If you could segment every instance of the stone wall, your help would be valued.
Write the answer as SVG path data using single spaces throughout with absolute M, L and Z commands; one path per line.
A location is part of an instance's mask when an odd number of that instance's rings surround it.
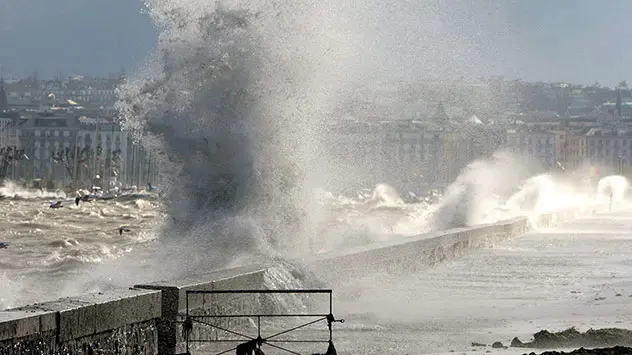
M 334 286 L 355 279 L 378 274 L 385 274 L 392 275 L 400 273 L 411 273 L 460 256 L 472 249 L 481 248 L 492 244 L 500 240 L 520 235 L 536 228 L 542 228 L 551 226 L 557 222 L 575 218 L 581 212 L 574 210 L 566 210 L 557 213 L 547 214 L 532 218 L 521 217 L 486 225 L 479 225 L 471 227 L 453 229 L 405 238 L 392 242 L 380 243 L 347 250 L 337 253 L 329 254 L 325 257 L 310 260 L 308 264 L 314 273 L 321 279 Z
M 159 291 L 129 289 L 109 292 L 91 294 L 21 307 L 0 312 L 0 355 L 35 354 L 73 354 L 122 353 L 144 355 L 157 354 L 157 321 L 161 316 L 160 309 L 161 295 Z
M 158 325 L 158 333 L 160 354 L 175 354 L 186 353 L 183 322 L 187 306 L 191 316 L 210 316 L 220 314 L 241 314 L 256 313 L 260 311 L 261 300 L 257 294 L 188 294 L 188 304 L 186 290 L 208 290 L 263 289 L 266 266 L 255 265 L 197 275 L 186 279 L 171 281 L 164 281 L 148 284 L 138 285 L 134 288 L 157 290 L 162 291 L 162 317 Z M 244 328 L 248 325 L 245 318 L 205 318 L 195 318 L 191 339 L 209 339 L 226 338 L 226 333 L 214 328 L 203 324 L 210 323 L 226 329 Z

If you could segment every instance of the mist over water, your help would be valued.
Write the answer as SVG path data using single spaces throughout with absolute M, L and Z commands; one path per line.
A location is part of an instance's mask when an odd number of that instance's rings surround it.
M 5 286 L 0 293 L 0 308 L 89 292 L 95 292 L 194 273 L 204 272 L 214 269 L 270 260 L 271 255 L 277 267 L 271 271 L 266 280 L 276 287 L 298 287 L 301 283 L 314 287 L 319 283 L 300 262 L 278 250 L 269 249 L 268 259 L 254 258 L 249 250 L 222 258 L 213 257 L 214 253 L 223 251 L 211 242 L 192 245 L 210 248 L 193 251 L 185 246 L 175 252 L 164 248 L 175 244 L 180 234 L 163 234 L 171 229 L 160 227 L 170 223 L 170 216 L 163 217 L 164 203 L 151 194 L 75 206 L 73 199 L 64 211 L 48 209 L 48 201 L 53 194 L 22 190 L 13 184 L 3 191 L 13 194 L 2 199 L 3 227 L 12 232 L 4 238 L 12 244 L 3 256 L 1 277 Z M 492 222 L 518 216 L 536 217 L 541 214 L 565 208 L 606 210 L 610 208 L 609 198 L 604 199 L 603 185 L 620 192 L 621 200 L 613 201 L 613 208 L 623 207 L 627 182 L 623 177 L 609 176 L 588 187 L 567 177 L 544 174 L 518 179 L 497 178 L 511 161 L 511 156 L 500 154 L 494 158 L 473 162 L 447 190 L 444 196 L 403 201 L 396 189 L 386 184 L 378 184 L 372 189 L 362 189 L 346 197 L 319 189 L 313 202 L 322 212 L 314 233 L 317 237 L 311 250 L 304 253 L 326 253 L 351 247 L 392 241 L 437 230 Z M 116 228 L 123 223 L 132 226 L 132 233 L 119 235 Z M 212 240 L 214 233 L 206 237 Z
M 118 106 L 125 128 L 136 133 L 145 145 L 161 152 L 162 182 L 169 215 L 173 218 L 163 226 L 158 269 L 168 270 L 172 277 L 195 271 L 268 258 L 296 258 L 349 245 L 383 241 L 398 235 L 413 235 L 428 231 L 484 223 L 542 208 L 541 196 L 551 193 L 544 191 L 546 184 L 537 183 L 530 204 L 515 196 L 510 207 L 506 203 L 529 175 L 511 156 L 500 154 L 487 161 L 473 162 L 448 190 L 440 203 L 428 209 L 428 202 L 405 204 L 395 190 L 386 184 L 377 185 L 371 197 L 361 202 L 327 204 L 325 195 L 336 188 L 338 169 L 327 156 L 331 151 L 322 146 L 324 125 L 355 83 L 362 82 L 377 62 L 366 59 L 376 55 L 377 47 L 367 46 L 367 37 L 377 33 L 368 30 L 365 17 L 380 9 L 370 2 L 359 7 L 344 1 L 220 1 L 216 2 L 149 0 L 147 4 L 150 15 L 161 30 L 157 48 L 145 67 L 120 88 Z M 348 218 L 355 213 L 365 220 L 354 224 L 342 224 L 342 229 L 323 227 L 336 215 Z M 388 220 L 375 221 L 371 212 L 376 210 Z
M 294 277 L 300 258 L 348 247 L 388 241 L 442 229 L 475 225 L 523 215 L 535 215 L 566 207 L 589 205 L 594 201 L 595 187 L 585 188 L 578 182 L 546 174 L 537 176 L 517 158 L 505 153 L 471 163 L 437 201 L 422 196 L 410 198 L 384 180 L 345 195 L 332 192 L 346 189 L 343 182 L 355 179 L 348 169 L 332 164 L 332 149 L 323 146 L 326 123 L 358 83 L 364 83 L 375 77 L 375 72 L 388 75 L 389 67 L 380 66 L 377 59 L 397 55 L 383 49 L 393 47 L 375 43 L 389 28 L 373 28 L 366 23 L 375 20 L 383 5 L 368 1 L 360 5 L 337 0 L 291 1 L 187 1 L 147 0 L 148 12 L 160 30 L 158 45 L 143 67 L 118 89 L 120 111 L 124 128 L 160 156 L 161 181 L 151 181 L 162 190 L 162 202 L 147 208 L 158 221 L 137 228 L 138 233 L 119 242 L 101 228 L 102 218 L 111 217 L 108 223 L 145 218 L 142 213 L 131 214 L 127 208 L 145 209 L 142 203 L 130 202 L 109 210 L 98 202 L 89 207 L 74 208 L 66 217 L 73 218 L 87 211 L 85 227 L 77 227 L 76 234 L 93 233 L 97 240 L 58 238 L 63 251 L 57 264 L 70 274 L 50 273 L 49 283 L 40 287 L 36 279 L 0 275 L 6 286 L 0 293 L 1 305 L 14 305 L 27 288 L 46 295 L 64 296 L 174 277 L 242 264 L 283 259 L 292 262 L 268 275 L 267 283 L 297 287 L 297 279 L 313 281 L 309 276 Z M 398 46 L 426 40 L 426 56 L 409 61 L 419 66 L 441 51 L 430 71 L 437 75 L 448 62 L 447 57 L 456 57 L 470 69 L 478 63 L 455 36 L 439 36 L 447 25 L 432 12 L 438 7 L 424 4 L 425 11 L 416 18 L 410 10 L 404 23 L 423 22 L 424 31 L 408 35 Z M 0 193 L 11 198 L 53 199 L 65 196 L 22 191 L 9 184 Z M 109 253 L 116 256 L 98 258 L 118 242 L 125 252 Z M 404 71 L 407 56 L 385 62 L 401 64 L 392 72 Z M 396 11 L 408 10 L 411 3 L 401 2 Z M 61 288 L 53 292 L 48 289 L 51 279 Z M 621 181 L 614 179 L 609 186 L 621 186 Z
M 606 203 L 610 204 L 611 202 L 615 203 L 623 201 L 625 195 L 629 188 L 629 183 L 625 177 L 616 175 L 605 177 L 598 182 L 597 189 L 597 196 L 598 202 L 602 203 Z
M 29 190 L 24 189 L 17 184 L 10 181 L 6 181 L 0 188 L 0 198 L 19 199 L 27 200 L 30 199 L 47 199 L 65 198 L 66 196 L 65 192 L 57 191 Z

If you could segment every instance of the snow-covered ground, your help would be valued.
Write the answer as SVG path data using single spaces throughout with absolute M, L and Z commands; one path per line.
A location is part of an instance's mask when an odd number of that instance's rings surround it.
M 618 212 L 600 213 L 584 219 L 504 241 L 491 248 L 475 251 L 465 257 L 407 277 L 391 280 L 376 277 L 359 281 L 344 288 L 335 290 L 335 316 L 347 319 L 345 324 L 336 324 L 335 342 L 339 352 L 349 354 L 420 354 L 457 352 L 519 354 L 532 352 L 528 349 L 511 349 L 471 348 L 471 342 L 490 344 L 495 341 L 501 341 L 507 346 L 515 335 L 523 341 L 530 341 L 532 334 L 542 329 L 561 330 L 574 326 L 583 331 L 592 328 L 613 327 L 632 328 L 632 216 L 632 212 L 622 209 Z

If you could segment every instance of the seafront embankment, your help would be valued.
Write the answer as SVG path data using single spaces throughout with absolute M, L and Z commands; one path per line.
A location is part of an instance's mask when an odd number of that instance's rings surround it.
M 190 295 L 186 297 L 186 290 L 266 289 L 265 277 L 271 265 L 253 265 L 193 276 L 184 280 L 161 281 L 147 284 L 133 285 L 129 288 L 73 297 L 0 311 L 0 355 L 35 354 L 96 354 L 100 353 L 125 354 L 184 354 L 184 328 L 182 314 L 188 310 L 190 315 L 247 314 L 260 311 L 267 306 L 268 299 L 256 294 L 229 295 Z M 576 217 L 579 211 L 568 210 L 561 212 L 542 215 L 532 219 L 516 218 L 491 224 L 443 231 L 404 239 L 400 241 L 364 247 L 309 260 L 308 265 L 323 280 L 334 287 L 338 282 L 379 272 L 407 273 L 455 258 L 474 248 L 479 248 L 501 239 L 519 236 L 535 227 L 549 227 L 559 220 L 568 220 Z M 236 326 L 234 319 L 224 318 L 219 325 Z M 215 330 L 207 329 L 208 335 L 212 337 Z

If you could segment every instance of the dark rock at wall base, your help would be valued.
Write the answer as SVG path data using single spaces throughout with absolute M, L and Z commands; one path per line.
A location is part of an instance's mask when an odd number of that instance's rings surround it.
M 617 345 L 624 346 L 632 346 L 632 331 L 625 329 L 616 328 L 594 329 L 590 329 L 584 333 L 579 332 L 574 327 L 558 332 L 551 332 L 547 330 L 543 330 L 533 334 L 534 340 L 530 342 L 524 343 L 517 338 L 512 339 L 511 347 L 528 348 L 537 348 L 541 349 L 552 348 L 593 347 L 604 347 Z
M 632 347 L 615 346 L 615 347 L 606 348 L 602 348 L 588 349 L 582 348 L 569 352 L 547 351 L 540 354 L 541 355 L 632 355 Z
M 510 346 L 516 348 L 520 348 L 525 347 L 523 343 L 516 337 L 514 337 L 511 342 Z

